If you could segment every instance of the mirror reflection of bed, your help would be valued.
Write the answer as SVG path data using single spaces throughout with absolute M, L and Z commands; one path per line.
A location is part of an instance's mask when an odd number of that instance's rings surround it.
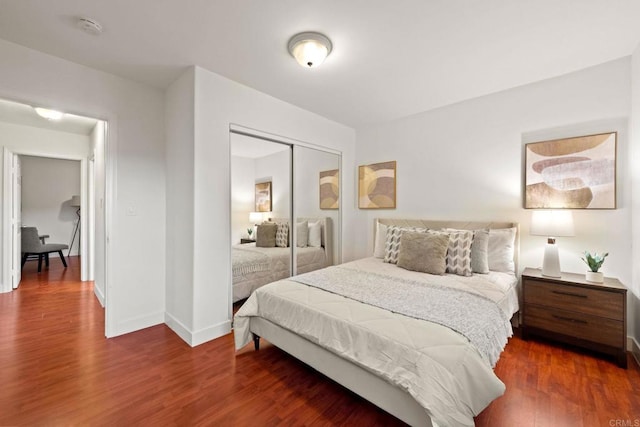
M 259 238 L 255 242 L 233 245 L 232 252 L 233 297 L 234 307 L 247 298 L 256 289 L 264 285 L 290 276 L 291 266 L 291 238 L 287 247 L 271 246 L 260 246 Z M 296 222 L 297 231 L 306 230 L 297 234 L 298 238 L 295 245 L 296 261 L 296 270 L 298 274 L 314 271 L 332 264 L 332 234 L 331 219 L 326 218 L 299 218 Z M 289 226 L 289 220 L 285 218 L 271 218 L 266 223 Z M 258 234 L 265 225 L 258 225 Z
M 230 134 L 231 148 L 231 192 L 232 290 L 233 312 L 258 288 L 274 281 L 340 263 L 340 238 L 339 179 L 340 155 L 286 141 L 279 142 L 274 138 L 265 139 L 261 137 L 238 133 L 232 130 Z M 258 226 L 276 224 L 277 241 L 264 243 L 257 241 Z M 293 211 L 297 217 L 296 221 L 290 220 Z

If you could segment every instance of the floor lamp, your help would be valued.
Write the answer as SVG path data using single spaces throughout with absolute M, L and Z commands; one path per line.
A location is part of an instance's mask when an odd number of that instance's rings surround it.
M 78 237 L 78 241 L 80 242 L 80 235 L 79 226 L 81 217 L 80 212 L 80 195 L 74 195 L 71 200 L 70 207 L 76 207 L 77 209 L 76 211 L 77 219 L 70 246 L 68 252 L 67 256 L 69 256 L 73 246 L 75 239 L 77 233 Z M 77 252 L 80 253 L 80 250 Z

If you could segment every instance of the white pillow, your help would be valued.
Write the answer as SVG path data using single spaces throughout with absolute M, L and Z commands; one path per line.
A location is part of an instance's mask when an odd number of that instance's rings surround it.
M 308 246 L 313 247 L 322 247 L 321 234 L 321 229 L 322 229 L 320 221 L 315 222 L 308 222 Z
M 308 221 L 304 221 L 296 223 L 296 246 L 302 248 L 307 247 L 308 243 Z
M 513 259 L 516 228 L 508 228 L 504 229 L 490 229 L 489 233 L 488 252 L 488 257 L 489 269 L 493 271 L 508 272 L 515 273 L 515 265 Z
M 385 254 L 385 244 L 386 240 L 387 226 L 378 222 L 377 225 L 376 236 L 374 244 L 374 257 L 379 258 L 384 258 Z

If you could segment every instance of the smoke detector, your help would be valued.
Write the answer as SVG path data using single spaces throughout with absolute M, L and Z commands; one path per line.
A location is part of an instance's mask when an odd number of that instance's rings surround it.
M 103 31 L 102 25 L 100 23 L 93 19 L 85 17 L 79 17 L 77 21 L 77 26 L 83 31 L 88 34 L 94 35 L 95 36 L 100 35 Z

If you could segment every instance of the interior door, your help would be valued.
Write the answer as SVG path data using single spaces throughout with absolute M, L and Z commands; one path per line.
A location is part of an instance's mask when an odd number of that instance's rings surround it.
M 21 166 L 20 157 L 16 154 L 12 154 L 12 171 L 11 175 L 12 179 L 12 202 L 11 215 L 12 237 L 12 285 L 13 289 L 18 288 L 21 278 L 21 190 Z

